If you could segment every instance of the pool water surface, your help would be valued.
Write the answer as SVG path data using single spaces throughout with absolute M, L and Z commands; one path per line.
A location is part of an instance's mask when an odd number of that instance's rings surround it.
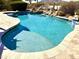
M 46 16 L 46 15 L 44 16 L 40 14 L 31 14 L 29 13 L 25 15 L 18 15 L 18 17 L 20 20 L 21 21 L 19 25 L 18 25 L 13 29 L 12 29 L 9 31 L 4 35 L 3 34 L 2 40 L 3 44 L 8 48 L 11 50 L 19 52 L 34 52 L 47 50 L 51 48 L 53 48 L 63 41 L 63 40 L 67 34 L 73 30 L 73 29 L 70 22 L 63 19 L 60 19 L 56 17 L 52 16 Z

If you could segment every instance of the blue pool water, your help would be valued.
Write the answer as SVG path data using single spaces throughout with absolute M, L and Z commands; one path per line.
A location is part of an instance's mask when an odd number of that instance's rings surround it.
M 29 13 L 25 15 L 18 15 L 18 17 L 20 20 L 21 21 L 20 24 L 13 29 L 12 29 L 5 34 L 2 38 L 2 41 L 5 46 L 11 50 L 21 52 L 35 52 L 40 51 L 47 50 L 56 46 L 62 41 L 63 41 L 64 37 L 70 32 L 73 30 L 71 24 L 70 26 L 70 22 L 66 21 L 67 20 L 60 19 L 56 17 L 46 16 L 44 16 L 40 14 L 29 14 Z

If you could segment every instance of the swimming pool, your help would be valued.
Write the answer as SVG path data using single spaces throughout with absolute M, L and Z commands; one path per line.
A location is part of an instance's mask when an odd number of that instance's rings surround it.
M 40 14 L 32 14 L 28 13 L 23 15 L 18 15 L 18 17 L 20 20 L 21 21 L 20 24 L 15 27 L 13 28 L 15 29 L 12 29 L 3 35 L 2 39 L 2 43 L 8 48 L 11 50 L 19 52 L 34 52 L 47 50 L 51 48 L 53 48 L 58 45 L 61 41 L 63 41 L 64 38 L 67 34 L 73 30 L 73 29 L 69 21 L 63 20 L 56 17 L 54 17 L 46 15 L 45 16 Z

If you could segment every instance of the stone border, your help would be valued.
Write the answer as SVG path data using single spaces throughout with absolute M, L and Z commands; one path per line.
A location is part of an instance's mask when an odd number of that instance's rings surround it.
M 3 51 L 2 58 L 3 59 L 7 58 L 8 59 L 14 58 L 15 59 L 49 59 L 49 58 L 57 56 L 59 54 L 69 48 L 67 46 L 69 41 L 72 40 L 74 32 L 75 34 L 75 32 L 78 33 L 75 31 L 79 30 L 79 27 L 78 29 L 79 25 L 78 27 L 77 25 L 74 30 L 68 34 L 60 44 L 54 48 L 52 48 L 48 50 L 37 52 L 35 52 L 31 53 L 33 52 L 29 53 L 25 53 L 21 52 L 23 53 L 17 52 L 15 52 L 8 49 Z

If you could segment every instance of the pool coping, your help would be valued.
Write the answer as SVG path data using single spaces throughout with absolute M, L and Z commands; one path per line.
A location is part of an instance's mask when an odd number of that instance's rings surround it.
M 44 51 L 40 51 L 40 52 L 23 53 L 23 52 L 21 53 L 20 52 L 15 52 L 8 49 L 3 51 L 2 58 L 5 58 L 9 56 L 16 55 L 16 56 L 19 56 L 19 59 L 20 59 L 20 55 L 22 55 L 24 57 L 29 59 L 45 59 L 45 58 L 51 58 L 51 57 L 54 57 L 62 52 L 64 52 L 65 50 L 68 50 L 68 49 L 70 50 L 68 47 L 70 46 L 68 46 L 68 42 L 70 42 L 73 39 L 73 34 L 77 33 L 77 32 L 79 32 L 79 25 L 76 25 L 73 31 L 69 33 L 59 45 L 53 48 Z M 10 55 L 10 52 L 12 55 Z M 13 27 L 14 27 L 14 26 Z M 12 28 L 12 27 L 11 27 Z M 6 56 L 6 57 L 5 56 Z
M 14 26 L 18 25 L 20 23 L 20 20 L 17 18 L 10 17 L 5 14 L 4 14 L 4 12 L 0 12 L 0 41 L 1 41 L 1 38 L 7 31 L 14 27 Z M 10 20 L 11 23 L 15 20 L 14 24 L 13 25 L 9 24 L 7 25 L 7 21 L 9 23 L 9 21 L 8 20 Z M 2 46 L 1 45 L 2 45 L 2 42 L 0 42 L 0 44 L 1 44 L 0 46 L 0 48 L 2 48 Z M 13 12 L 12 10 L 11 12 Z M 4 26 L 5 24 L 6 26 Z M 0 55 L 0 57 L 2 56 Z M 3 23 L 6 23 L 6 24 Z M 1 52 L 2 50 L 0 51 Z M 8 26 L 8 25 L 10 25 Z M 8 18 L 8 19 L 7 18 Z

